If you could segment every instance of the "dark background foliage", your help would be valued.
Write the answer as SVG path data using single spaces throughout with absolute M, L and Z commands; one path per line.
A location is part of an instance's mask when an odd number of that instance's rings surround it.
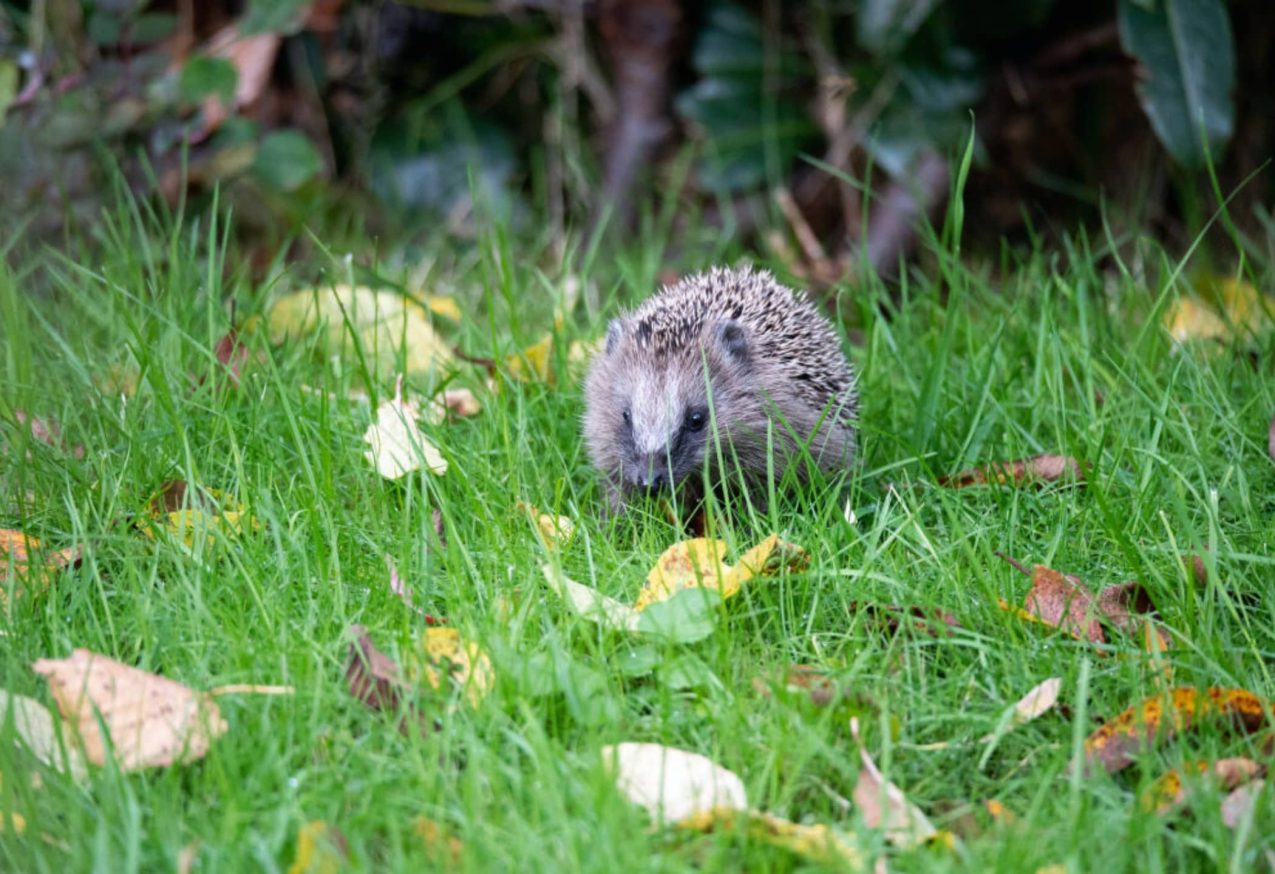
M 865 265 L 889 275 L 918 250 L 918 227 L 944 205 L 963 155 L 972 161 L 965 193 L 966 250 L 1047 239 L 1086 225 L 1120 241 L 1147 232 L 1184 251 L 1230 198 L 1214 249 L 1233 257 L 1237 249 L 1272 250 L 1275 179 L 1266 164 L 1273 150 L 1275 14 L 1266 0 L 1026 0 L 823 0 L 809 3 L 423 0 L 419 2 L 116 0 L 0 1 L 0 188 L 7 226 L 23 228 L 22 241 L 54 239 L 96 213 L 118 178 L 175 206 L 231 205 L 258 264 L 273 260 L 302 226 L 399 237 L 419 232 L 472 233 L 476 213 L 564 242 L 633 226 L 662 204 L 693 212 L 730 237 L 781 259 L 813 283 L 835 280 Z

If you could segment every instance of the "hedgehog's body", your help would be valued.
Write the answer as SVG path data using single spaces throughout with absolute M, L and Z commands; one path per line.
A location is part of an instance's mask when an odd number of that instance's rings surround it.
M 592 462 L 606 475 L 613 505 L 621 504 L 626 493 L 678 484 L 705 469 L 715 471 L 720 456 L 728 479 L 740 470 L 751 484 L 765 481 L 772 464 L 776 481 L 793 465 L 804 478 L 807 459 L 826 472 L 848 468 L 854 458 L 857 403 L 854 375 L 833 329 L 805 297 L 778 284 L 768 273 L 720 268 L 685 279 L 648 300 L 633 313 L 612 321 L 603 351 L 593 361 L 586 385 L 585 439 Z

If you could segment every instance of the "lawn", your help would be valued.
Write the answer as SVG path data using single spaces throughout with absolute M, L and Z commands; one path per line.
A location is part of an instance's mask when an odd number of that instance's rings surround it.
M 821 865 L 730 827 L 704 833 L 660 828 L 617 791 L 601 750 L 620 741 L 652 741 L 704 754 L 742 777 L 752 806 L 806 824 L 829 824 L 894 870 L 1255 870 L 1275 844 L 1272 804 L 1233 831 L 1220 818 L 1223 788 L 1203 782 L 1178 812 L 1144 810 L 1139 794 L 1168 769 L 1229 756 L 1269 757 L 1270 729 L 1246 733 L 1211 719 L 1145 750 L 1119 774 L 1081 768 L 1089 732 L 1171 681 L 1174 686 L 1274 692 L 1275 467 L 1266 447 L 1275 400 L 1272 333 L 1177 348 L 1163 327 L 1165 312 L 1205 275 L 1146 244 L 1122 240 L 1118 251 L 1078 235 L 1067 248 L 966 265 L 945 251 L 897 287 L 871 281 L 830 290 L 860 376 L 862 456 L 852 481 L 779 490 L 763 511 L 744 505 L 710 520 L 732 560 L 773 532 L 806 550 L 808 568 L 753 580 L 714 612 L 712 633 L 688 644 L 603 628 L 578 616 L 547 586 L 543 564 L 630 604 L 659 554 L 688 535 L 649 502 L 612 521 L 580 440 L 581 390 L 566 363 L 571 342 L 598 337 L 608 316 L 653 291 L 664 269 L 680 274 L 743 255 L 720 245 L 670 247 L 658 227 L 621 251 L 573 250 L 566 259 L 496 228 L 472 243 L 432 241 L 426 291 L 455 294 L 462 319 L 433 319 L 445 340 L 497 367 L 468 364 L 407 380 L 413 391 L 470 386 L 483 406 L 478 416 L 422 426 L 448 462 L 448 472 L 382 479 L 363 456 L 373 404 L 394 391 L 391 375 L 370 379 L 367 356 L 322 352 L 317 332 L 272 345 L 264 326 L 272 301 L 290 290 L 350 279 L 344 254 L 311 244 L 312 257 L 259 283 L 227 264 L 224 227 L 149 215 L 132 205 L 108 216 L 69 258 L 47 253 L 0 269 L 4 385 L 0 390 L 0 528 L 19 529 L 54 548 L 83 546 L 83 562 L 38 584 L 9 574 L 0 626 L 0 688 L 53 705 L 32 663 L 83 648 L 202 690 L 237 684 L 291 685 L 294 695 L 226 694 L 216 699 L 228 729 L 197 762 L 125 773 L 110 762 L 79 781 L 41 765 L 0 726 L 0 810 L 21 813 L 26 829 L 0 833 L 0 868 L 11 871 L 286 871 L 325 822 L 312 869 L 405 870 L 790 870 Z M 390 658 L 407 665 L 428 625 L 390 589 L 389 555 L 416 605 L 486 651 L 496 677 L 488 695 L 412 683 L 399 710 L 375 710 L 350 695 L 345 673 L 355 624 Z M 1089 588 L 1140 580 L 1171 643 L 1162 655 L 1147 652 L 1139 635 L 1108 632 L 1101 647 L 1015 614 L 1032 583 L 995 553 L 1077 575 Z M 862 767 L 850 717 L 856 716 L 870 756 L 948 838 L 900 849 L 846 805 Z M 171 479 L 218 491 L 247 509 L 254 523 L 189 545 L 149 522 L 153 496 Z M 1085 482 L 941 488 L 941 477 L 977 465 L 1046 453 L 1068 454 L 1088 464 Z M 512 379 L 505 359 L 543 339 L 569 289 L 580 292 L 553 340 L 554 379 Z M 1030 723 L 1010 728 L 1003 717 L 1025 692 L 1050 677 L 1062 678 L 1059 703 Z M 831 680 L 834 702 L 822 706 L 781 681 L 792 664 L 815 666 Z M 574 521 L 574 539 L 548 552 L 520 501 Z M 213 350 L 233 323 L 253 355 L 231 387 Z M 960 625 L 949 633 L 882 619 L 887 605 L 950 613 Z M 15 418 L 19 410 L 59 421 L 63 443 L 40 443 Z M 1015 814 L 1013 821 L 986 813 L 989 799 Z M 1205 582 L 1190 572 L 1193 554 L 1203 556 Z M 1249 276 L 1270 288 L 1269 264 Z

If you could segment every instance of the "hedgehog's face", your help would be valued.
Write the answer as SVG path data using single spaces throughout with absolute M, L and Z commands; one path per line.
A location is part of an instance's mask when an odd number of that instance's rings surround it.
M 718 426 L 731 420 L 730 409 L 747 364 L 748 350 L 744 327 L 729 320 L 706 325 L 697 341 L 676 350 L 657 353 L 647 338 L 632 336 L 626 321 L 618 318 L 609 328 L 605 349 L 593 363 L 586 391 L 585 433 L 594 462 L 627 490 L 653 491 L 675 485 L 704 469 L 706 455 L 711 457 L 714 435 L 728 429 Z

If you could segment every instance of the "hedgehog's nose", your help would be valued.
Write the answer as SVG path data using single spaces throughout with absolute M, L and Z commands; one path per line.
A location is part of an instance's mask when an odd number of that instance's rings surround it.
M 669 482 L 668 473 L 664 465 L 652 459 L 643 464 L 639 464 L 631 473 L 629 479 L 634 487 L 649 492 L 654 492 L 663 488 Z
M 656 491 L 662 488 L 665 482 L 665 473 L 661 470 L 653 470 L 640 477 L 640 486 L 648 491 Z

